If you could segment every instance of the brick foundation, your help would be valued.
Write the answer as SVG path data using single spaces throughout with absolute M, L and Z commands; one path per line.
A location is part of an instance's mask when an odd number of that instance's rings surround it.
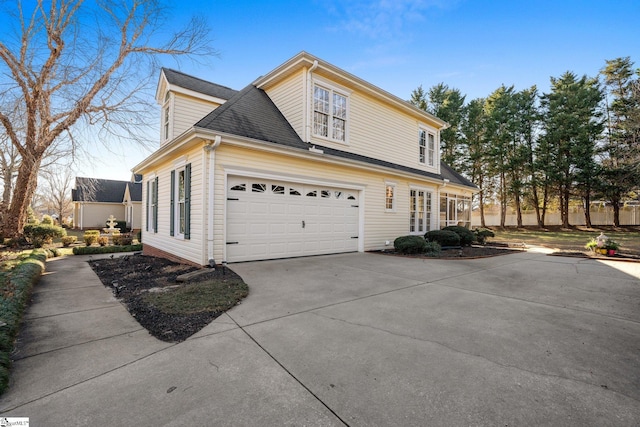
M 167 252 L 154 247 L 147 244 L 143 244 L 143 255 L 151 256 L 168 259 L 175 262 L 182 264 L 186 264 L 191 265 L 197 267 L 203 267 L 200 264 L 190 261 Z

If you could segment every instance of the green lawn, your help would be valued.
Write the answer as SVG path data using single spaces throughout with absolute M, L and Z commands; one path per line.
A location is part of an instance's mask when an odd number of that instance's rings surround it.
M 608 237 L 616 241 L 621 245 L 620 252 L 627 253 L 640 254 L 640 227 L 627 227 L 614 229 L 610 227 L 605 227 L 597 229 L 576 228 L 571 230 L 561 229 L 556 227 L 545 230 L 533 228 L 516 229 L 512 228 L 501 229 L 497 228 L 493 230 L 496 235 L 491 241 L 500 242 L 521 243 L 523 242 L 529 245 L 539 245 L 564 250 L 574 250 L 583 251 L 585 244 L 592 238 L 596 238 L 602 231 Z

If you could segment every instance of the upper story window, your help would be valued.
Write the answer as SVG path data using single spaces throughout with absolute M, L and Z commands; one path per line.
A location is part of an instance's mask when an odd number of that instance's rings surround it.
M 346 142 L 347 110 L 347 96 L 330 89 L 315 85 L 314 89 L 313 108 L 314 112 L 313 121 L 313 131 L 315 135 L 342 142 Z
M 170 134 L 170 92 L 167 92 L 165 98 L 163 109 L 163 118 L 162 116 L 163 124 L 162 137 L 163 141 L 169 140 Z
M 435 135 L 420 128 L 419 133 L 419 162 L 425 164 L 429 166 L 434 166 L 435 162 Z

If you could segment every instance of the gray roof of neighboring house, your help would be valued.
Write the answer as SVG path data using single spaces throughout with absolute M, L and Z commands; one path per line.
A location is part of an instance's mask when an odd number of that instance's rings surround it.
M 129 181 L 122 181 L 81 177 L 76 177 L 76 182 L 75 189 L 72 190 L 72 201 L 85 202 L 116 203 L 122 203 L 127 185 L 130 185 L 130 192 L 132 201 L 142 201 L 142 183 L 135 184 Z
M 283 145 L 307 151 L 310 145 L 302 140 L 265 92 L 251 84 L 240 91 L 233 97 L 199 121 L 194 126 L 249 138 Z M 471 182 L 445 164 L 441 162 L 441 175 L 401 165 L 386 161 L 318 145 L 314 146 L 328 155 L 363 162 L 436 179 L 449 179 L 450 183 L 477 188 Z
M 162 68 L 162 70 L 167 79 L 170 84 L 211 96 L 227 100 L 234 96 L 237 92 L 236 90 L 210 82 L 188 75 L 178 71 L 167 68 Z
M 129 187 L 129 192 L 131 199 L 131 201 L 137 202 L 141 202 L 142 200 L 142 183 L 140 182 L 127 182 L 127 186 Z

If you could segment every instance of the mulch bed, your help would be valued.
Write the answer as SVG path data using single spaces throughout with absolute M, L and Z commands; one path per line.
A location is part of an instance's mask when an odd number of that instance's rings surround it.
M 126 255 L 121 257 L 94 260 L 89 263 L 104 285 L 112 289 L 115 296 L 123 303 L 134 318 L 155 337 L 166 342 L 180 342 L 197 332 L 213 320 L 221 315 L 225 311 L 206 311 L 185 315 L 168 314 L 161 311 L 145 302 L 142 295 L 152 289 L 164 288 L 179 285 L 175 279 L 180 275 L 197 270 L 196 267 L 176 263 L 162 258 L 140 255 Z M 239 278 L 231 269 L 218 267 L 190 280 L 189 284 L 216 278 L 222 279 Z
M 640 255 L 633 254 L 627 253 L 617 253 L 611 256 L 607 255 L 596 254 L 590 251 L 580 251 L 562 250 L 558 250 L 548 255 L 553 256 L 560 256 L 575 257 L 592 259 L 605 260 L 612 260 L 625 261 L 640 262 Z
M 521 252 L 524 248 L 513 248 L 506 244 L 495 243 L 485 246 L 468 246 L 456 248 L 443 249 L 438 257 L 430 257 L 422 254 L 410 255 L 403 255 L 399 254 L 393 250 L 383 251 L 377 252 L 386 255 L 403 256 L 417 258 L 442 259 L 470 259 L 490 257 L 510 254 L 516 252 Z

